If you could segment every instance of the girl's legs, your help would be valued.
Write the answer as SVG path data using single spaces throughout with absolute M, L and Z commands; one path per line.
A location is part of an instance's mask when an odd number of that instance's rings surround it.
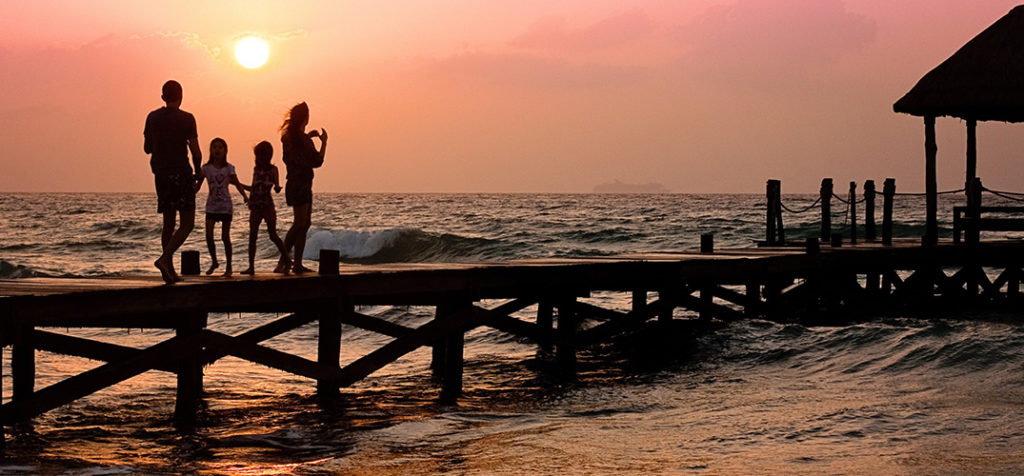
M 241 272 L 241 274 L 254 275 L 254 262 L 256 250 L 257 236 L 258 235 L 259 221 L 254 222 L 250 219 L 248 257 L 249 267 L 245 270 Z
M 222 223 L 222 239 L 224 246 L 226 262 L 225 272 L 222 276 L 228 277 L 232 276 L 232 247 L 230 234 L 231 220 L 224 220 Z
M 213 236 L 213 229 L 216 223 L 208 215 L 205 220 L 205 233 L 206 241 L 212 262 L 206 273 L 207 275 L 211 275 L 219 265 L 216 253 L 216 249 Z
M 276 226 L 276 220 L 267 220 L 267 228 L 268 234 L 271 240 L 277 247 L 281 255 L 281 260 L 285 262 L 284 273 L 291 265 L 291 260 L 288 255 L 288 251 L 284 243 L 277 233 Z
M 302 265 L 303 254 L 306 240 L 306 236 L 311 223 L 311 202 L 293 207 L 295 219 L 292 227 L 289 231 L 288 236 L 294 240 L 294 246 L 295 252 L 293 256 L 293 262 L 292 269 L 294 273 L 301 274 L 310 270 Z M 294 231 L 294 237 L 291 236 Z

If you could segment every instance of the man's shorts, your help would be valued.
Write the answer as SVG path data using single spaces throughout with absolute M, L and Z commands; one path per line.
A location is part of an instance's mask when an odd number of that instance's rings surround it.
M 188 172 L 180 173 L 160 173 L 154 175 L 158 202 L 157 212 L 162 213 L 176 211 L 194 211 L 196 207 L 195 198 L 194 180 L 192 174 Z

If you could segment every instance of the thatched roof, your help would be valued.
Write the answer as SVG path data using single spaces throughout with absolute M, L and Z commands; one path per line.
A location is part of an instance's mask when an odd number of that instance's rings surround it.
M 894 111 L 920 116 L 950 116 L 966 119 L 1024 122 L 1024 5 L 1020 5 L 976 36 L 945 61 L 929 72 L 904 96 L 893 105 Z

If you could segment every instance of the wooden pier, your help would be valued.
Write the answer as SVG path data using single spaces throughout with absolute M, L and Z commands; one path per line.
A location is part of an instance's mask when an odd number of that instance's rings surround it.
M 338 275 L 268 276 L 224 278 L 188 277 L 181 284 L 163 286 L 157 277 L 78 279 L 42 278 L 0 280 L 0 344 L 12 348 L 12 400 L 0 407 L 0 420 L 5 426 L 24 421 L 152 369 L 173 373 L 177 379 L 175 421 L 181 428 L 193 428 L 201 394 L 203 367 L 229 355 L 309 378 L 320 396 L 331 397 L 409 352 L 425 346 L 433 347 L 433 371 L 441 378 L 443 399 L 457 399 L 462 389 L 464 333 L 486 325 L 554 349 L 553 365 L 572 373 L 577 350 L 647 326 L 732 320 L 750 317 L 829 323 L 829 319 L 935 305 L 1019 305 L 1024 243 L 1015 240 L 985 241 L 969 246 L 944 241 L 923 247 L 920 240 L 896 240 L 890 245 L 863 240 L 855 244 L 820 245 L 814 237 L 802 247 L 787 246 L 715 251 L 710 234 L 702 239 L 702 253 L 656 253 L 573 260 L 544 259 L 484 264 L 439 264 L 343 265 Z M 175 329 L 175 336 L 147 348 L 133 348 L 50 331 L 77 327 Z M 35 389 L 35 354 L 38 350 L 88 358 L 103 364 L 45 388 Z M 393 340 L 343 366 L 338 363 L 343 324 L 387 335 Z M 305 325 L 319 326 L 316 361 L 292 355 L 262 344 L 266 340 Z M 363 305 L 430 306 L 437 310 L 433 319 L 416 328 L 357 312 Z M 234 336 L 207 327 L 207 315 L 218 312 L 287 314 Z M 594 292 L 620 292 L 633 301 L 630 310 L 605 309 L 586 300 Z

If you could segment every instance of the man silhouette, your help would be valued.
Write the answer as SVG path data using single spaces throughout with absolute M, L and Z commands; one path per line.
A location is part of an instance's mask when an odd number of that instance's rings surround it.
M 169 80 L 162 87 L 162 98 L 166 105 L 149 113 L 146 119 L 144 134 L 144 152 L 151 154 L 150 165 L 154 175 L 158 202 L 157 212 L 163 214 L 163 225 L 161 239 L 163 254 L 153 263 L 160 271 L 165 282 L 170 284 L 180 280 L 173 267 L 173 256 L 194 228 L 195 210 L 195 187 L 196 179 L 193 170 L 198 171 L 202 160 L 202 154 L 198 142 L 196 123 L 193 115 L 180 109 L 182 98 L 182 87 L 177 81 Z M 180 227 L 175 231 L 176 217 L 180 213 Z M 188 164 L 188 151 L 190 151 L 194 168 Z

